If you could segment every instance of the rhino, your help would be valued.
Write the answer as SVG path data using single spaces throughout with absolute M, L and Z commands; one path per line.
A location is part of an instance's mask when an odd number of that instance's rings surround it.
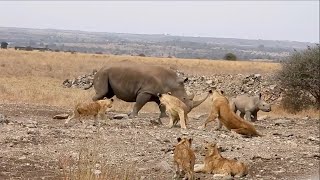
M 261 110 L 265 112 L 270 112 L 271 110 L 271 105 L 269 104 L 261 98 L 262 96 L 260 92 L 259 95 L 254 96 L 250 96 L 247 94 L 239 95 L 236 97 L 232 99 L 231 98 L 230 105 L 231 109 L 236 113 L 238 111 L 240 111 L 240 117 L 243 118 L 245 117 L 246 120 L 251 121 L 253 122 L 257 120 L 257 113 L 260 109 Z
M 102 99 L 106 97 L 111 99 L 114 95 L 121 100 L 128 102 L 135 102 L 132 112 L 129 113 L 129 117 L 136 117 L 141 108 L 148 102 L 154 102 L 158 104 L 161 113 L 158 119 L 158 123 L 162 124 L 160 118 L 167 116 L 165 112 L 166 111 L 165 106 L 160 106 L 160 101 L 157 95 L 158 93 L 163 94 L 169 92 L 176 97 L 185 103 L 188 107 L 187 111 L 189 112 L 194 108 L 198 106 L 208 98 L 209 94 L 201 100 L 194 101 L 194 94 L 187 94 L 183 83 L 188 82 L 188 78 L 181 78 L 172 70 L 159 66 L 134 63 L 126 61 L 127 62 L 119 62 L 110 64 L 103 67 L 94 75 L 93 84 L 96 93 L 92 100 L 94 101 Z

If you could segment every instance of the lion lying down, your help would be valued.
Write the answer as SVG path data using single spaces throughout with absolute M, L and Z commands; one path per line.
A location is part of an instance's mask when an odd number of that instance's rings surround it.
M 221 174 L 225 176 L 229 175 L 238 177 L 242 177 L 248 174 L 248 169 L 246 165 L 244 163 L 233 160 L 227 159 L 221 156 L 221 155 L 216 144 L 206 142 L 204 146 L 206 150 L 206 156 L 205 154 L 204 164 L 196 164 L 194 170 L 195 172 L 199 172 L 211 174 Z
M 94 125 L 97 125 L 99 116 L 103 119 L 105 119 L 105 113 L 108 108 L 111 108 L 114 100 L 112 99 L 102 99 L 104 100 L 100 100 L 88 103 L 81 103 L 77 104 L 74 110 L 72 115 L 65 121 L 65 125 L 67 126 L 70 120 L 74 119 L 75 118 L 79 118 L 79 121 L 82 123 L 81 117 L 86 116 L 90 116 L 90 115 L 94 116 L 95 122 L 94 120 Z
M 233 131 L 239 134 L 249 136 L 262 136 L 261 134 L 257 132 L 254 126 L 250 123 L 244 120 L 233 112 L 230 108 L 228 99 L 223 95 L 223 91 L 215 89 L 212 94 L 212 101 L 213 103 L 211 111 L 208 117 L 203 126 L 199 127 L 203 129 L 204 129 L 209 122 L 214 121 L 218 118 L 223 125 L 229 130 Z M 219 130 L 222 126 L 219 122 L 218 128 Z

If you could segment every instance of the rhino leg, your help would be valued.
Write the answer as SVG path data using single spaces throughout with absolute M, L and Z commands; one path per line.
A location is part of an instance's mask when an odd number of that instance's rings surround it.
M 240 112 L 240 116 L 243 120 L 244 119 L 245 113 Z
M 160 115 L 159 118 L 165 117 L 169 117 L 168 116 L 166 113 L 166 107 L 164 106 L 159 106 L 160 111 Z
M 136 99 L 136 103 L 134 105 L 133 110 L 129 115 L 130 118 L 136 117 L 138 114 L 138 113 L 145 104 L 150 101 L 150 100 L 152 96 L 149 94 L 145 93 L 140 93 L 137 97 Z
M 254 117 L 250 120 L 253 122 L 257 121 L 257 112 L 253 112 L 252 115 Z
M 246 111 L 245 114 L 245 120 L 250 121 L 251 121 L 251 112 L 250 111 Z

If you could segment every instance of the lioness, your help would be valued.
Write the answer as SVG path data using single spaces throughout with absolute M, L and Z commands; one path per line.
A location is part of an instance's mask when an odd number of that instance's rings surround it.
M 253 125 L 246 121 L 242 119 L 231 110 L 230 108 L 228 99 L 223 95 L 224 92 L 220 90 L 216 89 L 215 89 L 212 94 L 212 101 L 213 103 L 211 111 L 207 119 L 202 127 L 199 127 L 203 129 L 204 129 L 209 122 L 213 121 L 217 118 L 222 122 L 218 124 L 218 130 L 222 127 L 221 123 L 229 130 L 233 131 L 239 134 L 249 136 L 262 136 L 256 130 Z
M 176 97 L 171 95 L 171 92 L 166 93 L 168 94 L 162 94 L 158 93 L 157 96 L 159 97 L 161 105 L 163 105 L 165 106 L 167 111 L 169 114 L 170 121 L 168 125 L 168 127 L 172 128 L 175 124 L 176 125 L 180 118 L 180 122 L 181 128 L 186 129 L 187 129 L 186 124 L 186 123 L 188 119 L 187 113 L 188 113 L 186 104 L 185 104 L 180 100 Z
M 194 180 L 194 174 L 195 156 L 194 152 L 191 148 L 192 139 L 190 138 L 179 138 L 181 137 L 177 138 L 178 143 L 175 145 L 174 154 L 174 163 L 176 172 L 175 173 L 174 178 L 179 178 L 181 175 L 181 170 L 183 170 L 186 174 L 184 178 L 185 180 L 186 178 L 189 180 Z
M 109 108 L 111 108 L 114 100 L 112 99 L 102 99 L 104 100 L 100 100 L 88 103 L 80 103 L 76 105 L 72 115 L 65 121 L 65 125 L 67 125 L 71 119 L 78 118 L 81 123 L 83 123 L 83 120 L 82 122 L 81 117 L 86 116 L 90 116 L 90 115 L 94 116 L 95 122 L 94 120 L 94 125 L 97 125 L 98 121 L 98 116 L 99 116 L 103 119 L 105 119 L 105 111 Z
M 211 174 L 222 174 L 226 176 L 229 175 L 238 177 L 242 177 L 248 174 L 248 169 L 246 165 L 244 163 L 233 160 L 227 159 L 221 156 L 216 144 L 207 142 L 204 146 L 206 151 L 205 159 L 204 160 L 204 164 L 197 164 L 195 168 L 195 172 L 201 172 Z

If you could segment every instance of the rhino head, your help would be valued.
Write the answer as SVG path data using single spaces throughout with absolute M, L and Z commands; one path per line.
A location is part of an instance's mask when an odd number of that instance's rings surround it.
M 198 106 L 202 103 L 209 97 L 212 92 L 211 89 L 205 98 L 195 101 L 194 99 L 195 95 L 193 93 L 189 94 L 187 94 L 184 87 L 184 82 L 185 84 L 188 80 L 188 78 L 184 78 L 186 79 L 179 79 L 178 83 L 179 83 L 180 86 L 179 87 L 176 91 L 172 91 L 172 95 L 176 96 L 178 98 L 187 105 L 188 109 L 188 113 L 189 112 L 194 108 Z
M 262 96 L 260 92 L 259 96 L 258 105 L 259 110 L 266 112 L 270 112 L 271 110 L 271 105 L 262 99 Z

